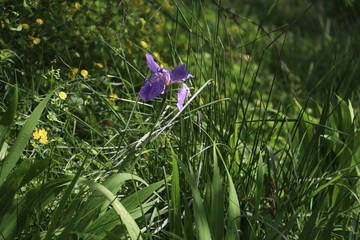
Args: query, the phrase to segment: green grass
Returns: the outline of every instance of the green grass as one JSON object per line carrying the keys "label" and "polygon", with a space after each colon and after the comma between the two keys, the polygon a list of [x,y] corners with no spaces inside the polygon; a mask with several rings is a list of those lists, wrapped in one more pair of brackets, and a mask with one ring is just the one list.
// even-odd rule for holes
{"label": "green grass", "polygon": [[[325,1],[244,1],[235,5],[228,1],[173,0],[169,1],[97,1],[78,2],[18,1],[1,3],[0,58],[0,158],[0,239],[292,239],[360,239],[359,178],[360,142],[358,116],[359,88],[356,82],[359,76],[359,58],[355,53],[360,36],[354,29],[359,26],[358,3],[347,1],[326,5]],[[153,54],[157,62],[171,69],[182,62],[195,77],[186,81],[192,92],[180,113],[176,106],[176,94],[179,88],[173,85],[167,93],[149,102],[143,102],[138,95],[141,86],[151,73],[146,64],[145,53]],[[32,135],[35,128],[47,131],[48,144],[42,144]],[[59,97],[60,91],[68,93],[66,100]]]}

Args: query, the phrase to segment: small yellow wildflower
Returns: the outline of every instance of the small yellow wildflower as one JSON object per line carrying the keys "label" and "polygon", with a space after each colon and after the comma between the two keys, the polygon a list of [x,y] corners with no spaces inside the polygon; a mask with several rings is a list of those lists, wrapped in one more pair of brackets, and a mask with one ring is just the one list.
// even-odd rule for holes
{"label": "small yellow wildflower", "polygon": [[79,10],[81,6],[79,2],[75,2],[74,5],[74,7],[78,10]]}
{"label": "small yellow wildflower", "polygon": [[158,52],[154,52],[153,54],[156,58],[160,60],[160,56]]}
{"label": "small yellow wildflower", "polygon": [[39,130],[38,131],[40,136],[42,137],[46,137],[47,135],[47,131],[43,128]]}
{"label": "small yellow wildflower", "polygon": [[47,136],[43,136],[45,137],[42,137],[39,139],[39,143],[43,144],[47,144],[48,142]]}
{"label": "small yellow wildflower", "polygon": [[100,68],[103,68],[103,64],[101,63],[95,63],[96,66]]}
{"label": "small yellow wildflower", "polygon": [[48,143],[47,132],[44,128],[40,129],[35,128],[33,134],[33,138],[36,140],[40,140],[38,141],[42,144],[46,144]]}
{"label": "small yellow wildflower", "polygon": [[36,128],[33,133],[33,138],[36,140],[40,139],[40,137],[41,137],[37,128]]}
{"label": "small yellow wildflower", "polygon": [[173,7],[168,0],[165,0],[163,4],[163,7],[168,10],[172,10],[173,8]]}
{"label": "small yellow wildflower", "polygon": [[63,100],[65,100],[67,97],[67,93],[66,93],[62,91],[58,93],[59,98]]}
{"label": "small yellow wildflower", "polygon": [[3,22],[1,22],[1,27],[4,28],[6,27],[6,24]]}
{"label": "small yellow wildflower", "polygon": [[200,97],[199,102],[199,104],[202,104],[200,105],[204,104],[204,99],[201,97]]}
{"label": "small yellow wildflower", "polygon": [[118,96],[117,94],[113,93],[109,95],[108,100],[108,101],[113,102],[117,100]]}
{"label": "small yellow wildflower", "polygon": [[87,77],[88,75],[88,71],[84,69],[80,71],[80,73],[83,77]]}
{"label": "small yellow wildflower", "polygon": [[130,47],[127,47],[126,49],[126,53],[130,55],[131,53],[132,55],[132,51]]}
{"label": "small yellow wildflower", "polygon": [[22,24],[23,29],[27,30],[31,27],[27,24],[26,23]]}
{"label": "small yellow wildflower", "polygon": [[27,38],[30,40],[34,40],[34,37],[32,35],[28,35]]}
{"label": "small yellow wildflower", "polygon": [[71,73],[67,73],[69,74],[67,75],[69,79],[73,80],[74,79],[75,79],[77,72],[78,74],[79,69],[77,68],[73,68]]}
{"label": "small yellow wildflower", "polygon": [[146,20],[144,18],[140,18],[140,20],[139,20],[142,26],[144,26],[146,24]]}
{"label": "small yellow wildflower", "polygon": [[36,22],[41,25],[45,23],[44,22],[42,19],[38,18],[37,20],[36,18]]}
{"label": "small yellow wildflower", "polygon": [[159,15],[159,11],[157,11],[153,13],[153,17],[157,18]]}
{"label": "small yellow wildflower", "polygon": [[38,44],[41,42],[41,39],[36,37],[36,38],[33,39],[33,43],[37,45]]}
{"label": "small yellow wildflower", "polygon": [[140,45],[144,48],[148,48],[148,44],[144,41],[140,41]]}

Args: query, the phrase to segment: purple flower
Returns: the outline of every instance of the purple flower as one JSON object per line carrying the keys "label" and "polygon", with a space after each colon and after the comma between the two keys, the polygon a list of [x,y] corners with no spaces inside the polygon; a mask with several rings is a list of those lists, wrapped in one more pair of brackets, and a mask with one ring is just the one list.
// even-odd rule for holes
{"label": "purple flower", "polygon": [[177,66],[171,71],[167,70],[166,68],[162,68],[156,63],[151,55],[146,54],[147,64],[150,69],[154,72],[144,84],[140,90],[139,95],[144,101],[148,101],[153,99],[164,93],[167,89],[167,87],[173,84],[179,84],[183,86],[178,93],[178,98],[177,105],[180,112],[183,108],[183,105],[186,98],[189,95],[190,91],[186,84],[182,81],[195,77],[193,75],[189,74],[187,69],[185,65],[181,65]]}

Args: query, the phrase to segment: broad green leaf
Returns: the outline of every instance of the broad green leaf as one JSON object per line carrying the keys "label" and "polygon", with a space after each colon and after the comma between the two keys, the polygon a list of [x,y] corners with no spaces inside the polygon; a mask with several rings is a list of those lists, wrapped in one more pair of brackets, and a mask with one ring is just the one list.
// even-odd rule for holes
{"label": "broad green leaf", "polygon": [[205,207],[198,188],[197,187],[195,177],[192,171],[191,170],[189,171],[185,165],[180,161],[178,161],[179,165],[180,165],[181,169],[185,175],[192,192],[193,197],[194,211],[194,215],[196,226],[196,228],[198,232],[198,239],[201,240],[205,240],[212,239],[210,229],[205,210]]}
{"label": "broad green leaf", "polygon": [[22,154],[24,150],[27,145],[32,133],[36,126],[38,121],[50,98],[54,94],[51,92],[46,98],[42,100],[34,110],[21,129],[13,145],[10,149],[8,154],[4,160],[1,168],[0,177],[0,188],[8,176],[15,166],[18,160]]}
{"label": "broad green leaf", "polygon": [[83,179],[79,179],[79,183],[86,185],[95,190],[103,194],[108,200],[114,208],[119,215],[119,216],[124,224],[129,234],[130,239],[134,240],[141,239],[142,239],[141,234],[141,232],[138,226],[134,220],[129,213],[112,192],[102,185],[88,180]]}

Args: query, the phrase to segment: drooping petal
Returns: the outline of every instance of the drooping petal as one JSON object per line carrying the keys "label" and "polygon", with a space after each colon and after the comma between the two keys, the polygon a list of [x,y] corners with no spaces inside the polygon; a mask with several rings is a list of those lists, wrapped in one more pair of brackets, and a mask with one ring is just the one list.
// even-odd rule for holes
{"label": "drooping petal", "polygon": [[180,112],[183,108],[183,105],[185,100],[189,94],[190,92],[190,91],[186,84],[182,83],[182,87],[183,86],[179,91],[178,94],[178,98],[177,105]]}
{"label": "drooping petal", "polygon": [[145,82],[140,90],[139,95],[144,101],[148,101],[153,99],[157,97],[161,94],[164,93],[165,87],[166,87],[164,81],[160,77],[155,74],[152,74],[149,79]]}
{"label": "drooping petal", "polygon": [[177,65],[170,73],[170,78],[172,82],[175,81],[187,80],[189,78],[193,78],[194,76],[190,74],[189,73],[185,65]]}
{"label": "drooping petal", "polygon": [[147,64],[150,69],[155,73],[158,73],[160,69],[159,65],[155,62],[153,58],[150,54],[146,54]]}

